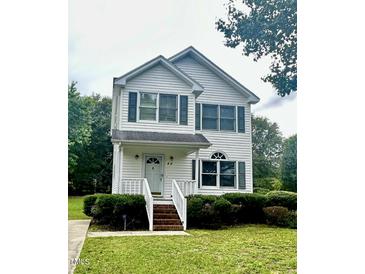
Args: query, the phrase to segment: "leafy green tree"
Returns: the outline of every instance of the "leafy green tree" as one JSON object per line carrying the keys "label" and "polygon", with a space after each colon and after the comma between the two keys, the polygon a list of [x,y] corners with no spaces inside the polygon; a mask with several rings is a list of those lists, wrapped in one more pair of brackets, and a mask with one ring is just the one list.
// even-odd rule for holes
{"label": "leafy green tree", "polygon": [[74,186],[78,193],[109,193],[111,190],[112,164],[112,146],[110,132],[111,106],[112,104],[111,99],[106,97],[103,98],[98,95],[94,95],[92,96],[88,96],[87,99],[93,101],[92,120],[92,127],[91,140],[89,144],[84,146],[79,155],[79,159],[77,168],[74,173],[73,180]]}
{"label": "leafy green tree", "polygon": [[219,19],[216,23],[217,30],[223,33],[225,38],[225,46],[235,48],[238,46],[242,46],[243,55],[252,56],[255,62],[264,56],[269,56],[272,61],[270,68],[271,73],[262,78],[266,82],[270,82],[281,97],[297,90],[297,0],[241,0],[242,6],[234,0],[229,0],[227,7],[228,12],[228,16],[227,20]]}
{"label": "leafy green tree", "polygon": [[91,139],[91,133],[92,129],[91,126],[92,120],[90,107],[85,102],[77,90],[76,85],[78,83],[73,81],[68,87],[68,166],[69,174],[74,172],[77,165],[78,155],[83,146],[89,144]]}
{"label": "leafy green tree", "polygon": [[277,124],[270,122],[266,117],[252,116],[252,133],[253,167],[253,175],[254,181],[259,178],[263,178],[272,177],[280,178],[280,163],[282,152],[282,135]]}
{"label": "leafy green tree", "polygon": [[281,170],[282,178],[284,189],[291,191],[297,191],[297,136],[296,134],[284,140],[284,146],[281,166]]}

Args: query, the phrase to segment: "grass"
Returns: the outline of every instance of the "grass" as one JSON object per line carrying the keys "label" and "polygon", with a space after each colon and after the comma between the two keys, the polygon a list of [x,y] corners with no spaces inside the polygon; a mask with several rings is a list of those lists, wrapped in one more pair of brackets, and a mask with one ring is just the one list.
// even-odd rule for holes
{"label": "grass", "polygon": [[84,197],[82,196],[69,196],[68,199],[68,220],[73,220],[90,219],[90,217],[86,216],[83,212],[83,201]]}
{"label": "grass", "polygon": [[272,273],[296,273],[296,230],[284,228],[271,227],[264,225],[248,225],[221,230],[191,230],[187,231],[194,236],[115,237],[101,238],[87,238],[84,245],[80,258],[88,262],[77,266],[75,273],[180,273]]}

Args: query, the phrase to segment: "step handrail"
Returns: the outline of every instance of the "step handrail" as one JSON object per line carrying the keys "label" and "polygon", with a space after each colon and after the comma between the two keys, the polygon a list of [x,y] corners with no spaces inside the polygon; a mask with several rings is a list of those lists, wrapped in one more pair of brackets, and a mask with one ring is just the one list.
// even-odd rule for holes
{"label": "step handrail", "polygon": [[153,199],[148,182],[146,178],[145,177],[142,181],[142,193],[144,196],[146,203],[146,209],[149,222],[149,230],[152,231],[153,231]]}
{"label": "step handrail", "polygon": [[184,196],[180,188],[175,179],[173,179],[172,182],[172,199],[179,216],[180,219],[183,226],[183,229],[186,230],[187,224],[187,200]]}

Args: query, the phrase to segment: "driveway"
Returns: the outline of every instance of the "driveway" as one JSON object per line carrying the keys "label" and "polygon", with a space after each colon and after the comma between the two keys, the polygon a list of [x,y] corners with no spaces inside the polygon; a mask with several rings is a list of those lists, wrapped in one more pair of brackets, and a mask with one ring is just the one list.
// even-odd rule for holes
{"label": "driveway", "polygon": [[84,263],[78,259],[81,251],[87,232],[90,222],[90,220],[69,220],[68,223],[68,273],[72,274],[75,268],[78,263]]}

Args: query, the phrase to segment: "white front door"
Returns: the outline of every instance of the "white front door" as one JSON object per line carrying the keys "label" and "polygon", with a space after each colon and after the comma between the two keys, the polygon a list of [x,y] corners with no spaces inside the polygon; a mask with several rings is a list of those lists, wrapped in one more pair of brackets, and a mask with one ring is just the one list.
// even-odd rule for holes
{"label": "white front door", "polygon": [[163,165],[162,156],[161,156],[150,155],[145,157],[145,177],[147,178],[152,194],[157,195],[162,195],[163,185]]}

